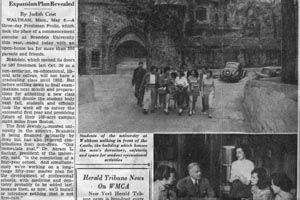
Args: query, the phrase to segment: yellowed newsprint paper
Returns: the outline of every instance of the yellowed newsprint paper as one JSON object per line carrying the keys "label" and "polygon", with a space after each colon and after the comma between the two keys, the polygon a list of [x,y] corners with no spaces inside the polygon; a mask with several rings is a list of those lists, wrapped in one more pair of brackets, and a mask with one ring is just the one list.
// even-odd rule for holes
{"label": "yellowed newsprint paper", "polygon": [[102,133],[78,134],[76,127],[76,118],[77,96],[76,90],[77,80],[77,2],[73,0],[63,1],[3,1],[1,9],[1,73],[2,93],[1,156],[1,199],[83,199],[87,200],[114,199],[149,199],[151,195],[152,135],[135,133],[113,134]]}
{"label": "yellowed newsprint paper", "polygon": [[1,199],[72,199],[74,195],[75,119],[76,95],[75,91],[76,83],[76,14],[76,1],[1,1],[1,73],[2,93],[1,156]]}
{"label": "yellowed newsprint paper", "polygon": [[[299,3],[291,0],[148,0],[1,0],[0,5],[1,9],[0,46],[1,82],[0,179],[0,200],[251,200],[299,200],[299,162],[298,104],[297,63],[286,63],[296,57],[289,47],[293,45],[284,36],[294,37],[293,32],[297,23],[291,25],[288,33],[285,17],[294,12]],[[286,8],[294,10],[288,13]]]}

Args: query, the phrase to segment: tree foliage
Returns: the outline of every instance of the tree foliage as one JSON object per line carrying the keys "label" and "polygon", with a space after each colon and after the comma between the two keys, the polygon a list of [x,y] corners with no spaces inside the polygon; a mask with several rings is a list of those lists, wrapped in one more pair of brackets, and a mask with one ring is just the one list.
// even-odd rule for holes
{"label": "tree foliage", "polygon": [[138,24],[143,27],[144,31],[151,34],[154,31],[160,31],[167,32],[171,38],[175,43],[177,47],[179,47],[184,37],[184,25],[185,7],[178,5],[155,5],[154,1],[146,0],[116,0],[123,5],[116,11],[124,14],[131,20],[133,24]]}
{"label": "tree foliage", "polygon": [[272,37],[276,39],[280,36],[281,28],[281,4],[279,0],[240,0],[236,1],[232,1],[228,4],[227,9],[230,17],[234,20],[233,25],[239,26],[243,28],[244,32],[249,28],[256,29],[256,36],[261,37]]}
{"label": "tree foliage", "polygon": [[292,83],[297,84],[298,76],[297,77],[298,71],[298,35],[298,1],[296,0],[282,0],[282,30],[283,28],[282,35],[282,47],[283,51],[282,56],[282,68],[283,66],[282,73],[282,80],[287,83]]}

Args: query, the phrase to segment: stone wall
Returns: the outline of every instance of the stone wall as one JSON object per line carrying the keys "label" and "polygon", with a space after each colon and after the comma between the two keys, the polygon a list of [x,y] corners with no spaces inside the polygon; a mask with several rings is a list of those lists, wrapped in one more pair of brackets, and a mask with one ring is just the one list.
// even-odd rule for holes
{"label": "stone wall", "polygon": [[[79,45],[80,47],[85,49],[86,59],[86,74],[101,74],[110,73],[113,71],[112,66],[109,66],[109,46],[113,36],[119,31],[130,24],[129,20],[124,16],[118,13],[114,12],[113,8],[110,4],[92,3],[80,3],[79,8],[79,34],[81,33],[81,24],[84,23],[86,24],[86,33],[85,40],[80,40],[81,35],[79,35]],[[99,51],[99,65],[92,67],[92,53],[93,49]]]}
{"label": "stone wall", "polygon": [[280,51],[274,50],[257,50],[255,51],[250,49],[246,50],[245,49],[241,50],[226,49],[223,51],[220,49],[192,49],[185,53],[187,58],[190,62],[190,65],[196,68],[201,68],[204,66],[215,69],[220,69],[224,68],[226,62],[240,62],[243,67],[250,68],[258,68],[266,66],[281,66]]}
{"label": "stone wall", "polygon": [[295,85],[291,85],[267,81],[254,80],[250,80],[245,84],[244,99],[244,105],[246,112],[250,125],[254,130],[256,132],[272,133],[297,132],[298,128],[298,94],[297,96],[298,87]]}
{"label": "stone wall", "polygon": [[80,76],[78,80],[79,80],[78,85],[79,88],[78,89],[79,92],[78,97],[78,104],[80,105],[93,102],[95,101],[95,90],[93,80],[88,77]]}
{"label": "stone wall", "polygon": [[[79,71],[83,74],[106,74],[115,73],[117,61],[115,54],[118,44],[118,40],[122,41],[127,34],[134,34],[142,39],[141,45],[144,46],[147,53],[147,63],[149,67],[151,64],[160,67],[170,66],[172,68],[178,68],[182,62],[181,54],[180,50],[176,47],[174,42],[168,34],[164,32],[153,32],[146,34],[141,28],[144,24],[133,24],[125,15],[120,12],[122,8],[107,1],[97,1],[88,0],[79,2],[79,27],[79,62]],[[278,48],[274,54],[271,50],[262,49],[254,51],[246,47],[229,49],[229,47],[220,48],[220,41],[212,42],[212,46],[203,45],[193,46],[189,48],[184,48],[185,62],[190,66],[198,68],[205,66],[212,68],[224,68],[226,61],[240,61],[240,57],[244,62],[240,62],[246,67],[261,67],[269,65],[281,65],[280,60],[280,52]],[[215,25],[214,19],[216,13],[223,10],[209,3],[203,5],[209,9],[209,17],[211,23],[204,30],[217,33],[210,25]],[[225,41],[227,37],[239,37],[240,31],[229,31],[227,34],[224,28],[224,33],[221,34]],[[82,39],[83,24],[85,24],[85,39]],[[221,24],[224,13],[222,11],[219,17]],[[133,26],[133,29],[126,32],[123,31]],[[92,58],[99,60],[93,64]],[[210,33],[204,40],[208,40],[211,35]]]}
{"label": "stone wall", "polygon": [[181,57],[179,53],[177,51],[174,43],[167,33],[163,32],[155,32],[151,37],[151,42],[152,50],[151,55],[152,53],[152,65],[159,67],[163,67],[168,66],[172,68],[177,68],[180,66],[181,62]]}

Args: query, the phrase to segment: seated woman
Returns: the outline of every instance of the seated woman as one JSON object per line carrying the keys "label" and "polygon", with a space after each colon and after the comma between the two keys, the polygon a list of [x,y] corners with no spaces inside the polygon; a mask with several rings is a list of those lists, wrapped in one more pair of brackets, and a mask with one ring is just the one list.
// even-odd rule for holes
{"label": "seated woman", "polygon": [[250,198],[252,194],[251,193],[251,189],[249,186],[251,175],[252,170],[253,172],[254,166],[253,162],[245,158],[250,155],[248,148],[249,149],[247,145],[241,145],[236,147],[236,156],[238,160],[237,160],[232,163],[231,170],[231,174],[229,182],[231,183],[231,187],[230,196],[231,199],[248,198]]}
{"label": "seated woman", "polygon": [[297,198],[295,196],[292,192],[291,194],[292,185],[293,185],[291,180],[290,179],[285,173],[279,172],[277,173],[273,173],[271,176],[271,188],[272,188],[275,195],[275,200],[293,200]]}
{"label": "seated woman", "polygon": [[155,172],[155,180],[153,190],[154,191],[153,196],[153,200],[176,200],[176,193],[172,190],[170,188],[174,183],[176,179],[175,178],[175,169],[165,165],[162,165],[158,167],[158,168]]}
{"label": "seated woman", "polygon": [[200,81],[198,77],[199,77],[198,71],[195,69],[194,68],[191,72],[189,78],[188,76],[189,90],[189,104],[190,102],[189,109],[190,107],[189,116],[192,116],[190,115],[195,114],[195,107],[197,100],[197,99],[200,94]]}
{"label": "seated woman", "polygon": [[257,168],[253,170],[251,174],[251,192],[253,196],[252,197],[253,200],[272,200],[273,198],[273,196],[270,187],[270,181],[268,177],[267,178],[267,173],[265,169],[263,168]]}

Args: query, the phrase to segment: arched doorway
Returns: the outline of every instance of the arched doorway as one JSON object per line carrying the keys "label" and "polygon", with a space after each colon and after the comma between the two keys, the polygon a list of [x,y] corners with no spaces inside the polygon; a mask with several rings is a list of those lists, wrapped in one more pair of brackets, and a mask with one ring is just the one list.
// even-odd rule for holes
{"label": "arched doorway", "polygon": [[138,67],[138,62],[140,61],[144,62],[145,68],[149,62],[149,43],[147,38],[143,31],[133,26],[130,26],[125,28],[120,31],[113,37],[109,47],[109,66],[112,67],[113,73],[132,73],[134,68]]}
{"label": "arched doorway", "polygon": [[135,68],[137,67],[137,63],[141,61],[145,63],[144,66],[146,66],[146,61],[147,53],[145,47],[138,42],[131,40],[124,42],[118,46],[116,50],[116,54],[117,66],[116,73],[121,74],[128,73],[132,73]]}

